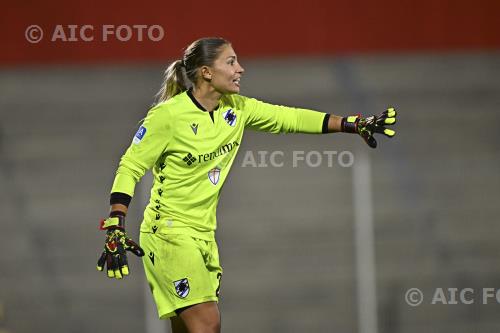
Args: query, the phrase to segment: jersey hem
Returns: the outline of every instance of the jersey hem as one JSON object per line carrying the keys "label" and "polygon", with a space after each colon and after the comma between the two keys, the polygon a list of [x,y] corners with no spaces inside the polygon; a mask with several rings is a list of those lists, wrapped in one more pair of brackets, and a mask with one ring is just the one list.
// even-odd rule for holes
{"label": "jersey hem", "polygon": [[158,313],[159,319],[167,319],[176,316],[175,310],[183,308],[189,306],[203,303],[213,301],[218,302],[218,297],[216,296],[211,296],[209,297],[205,297],[193,300],[190,301],[176,307],[172,307],[165,310],[162,308],[158,309]]}

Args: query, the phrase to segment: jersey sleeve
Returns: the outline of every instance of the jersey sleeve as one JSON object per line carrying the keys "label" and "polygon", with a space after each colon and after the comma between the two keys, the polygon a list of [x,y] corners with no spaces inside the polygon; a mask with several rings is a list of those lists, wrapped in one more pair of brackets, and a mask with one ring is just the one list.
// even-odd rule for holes
{"label": "jersey sleeve", "polygon": [[121,159],[119,164],[111,191],[111,193],[118,192],[124,193],[133,196],[136,185],[145,173],[154,166],[156,162],[166,150],[169,142],[172,136],[171,132],[168,109],[163,105],[159,105],[152,108],[148,113],[142,124],[135,135],[131,144]]}
{"label": "jersey sleeve", "polygon": [[259,100],[238,95],[234,102],[238,108],[244,111],[245,115],[245,126],[255,130],[276,133],[307,133],[318,134],[323,133],[324,123],[327,118],[326,113],[306,109],[283,106],[266,103]]}

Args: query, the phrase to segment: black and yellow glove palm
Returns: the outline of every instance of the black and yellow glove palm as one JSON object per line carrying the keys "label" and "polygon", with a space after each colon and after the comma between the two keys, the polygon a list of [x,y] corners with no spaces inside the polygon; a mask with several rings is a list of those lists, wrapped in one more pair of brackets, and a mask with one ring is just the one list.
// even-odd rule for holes
{"label": "black and yellow glove palm", "polygon": [[387,125],[394,125],[396,122],[396,117],[397,113],[395,108],[391,107],[378,115],[375,115],[365,118],[358,116],[360,115],[344,117],[341,124],[343,132],[359,134],[371,148],[377,148],[377,142],[373,135],[376,133],[383,134],[391,139],[396,133],[394,130],[386,128]]}
{"label": "black and yellow glove palm", "polygon": [[118,215],[101,221],[101,230],[106,230],[106,236],[104,250],[97,263],[97,269],[101,272],[106,264],[107,268],[107,276],[110,278],[115,278],[120,279],[129,274],[128,262],[126,252],[129,251],[140,257],[144,256],[144,252],[140,246],[129,238],[126,233],[124,227],[124,216]]}

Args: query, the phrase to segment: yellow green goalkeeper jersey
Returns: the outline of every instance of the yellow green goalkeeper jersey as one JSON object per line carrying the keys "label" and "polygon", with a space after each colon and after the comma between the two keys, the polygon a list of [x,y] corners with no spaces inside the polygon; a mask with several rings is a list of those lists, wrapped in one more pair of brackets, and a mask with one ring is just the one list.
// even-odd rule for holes
{"label": "yellow green goalkeeper jersey", "polygon": [[235,94],[224,96],[215,111],[206,112],[189,91],[179,94],[165,102],[157,105],[150,110],[134,137],[130,146],[122,157],[118,168],[111,192],[120,192],[133,196],[135,185],[147,170],[152,169],[154,178],[149,204],[145,209],[141,232],[184,234],[207,240],[213,240],[216,227],[216,209],[221,189],[227,177],[241,144],[245,128],[276,133],[284,132],[323,133],[328,118],[326,114],[310,110],[273,105]]}

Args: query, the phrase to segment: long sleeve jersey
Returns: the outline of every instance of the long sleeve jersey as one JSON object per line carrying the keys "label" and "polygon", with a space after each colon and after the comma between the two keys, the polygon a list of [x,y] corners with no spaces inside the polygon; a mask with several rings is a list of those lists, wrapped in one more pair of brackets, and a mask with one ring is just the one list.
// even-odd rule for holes
{"label": "long sleeve jersey", "polygon": [[241,145],[244,129],[247,128],[274,133],[321,133],[325,131],[328,115],[317,111],[274,105],[236,94],[224,96],[215,110],[210,113],[205,111],[189,90],[153,107],[149,112],[135,135],[131,144],[121,159],[111,191],[124,193],[133,196],[135,186],[148,169],[152,169],[154,179],[149,202],[145,210],[140,231],[168,234],[187,234],[204,240],[214,240],[214,233],[216,229],[216,210],[220,192]]}

